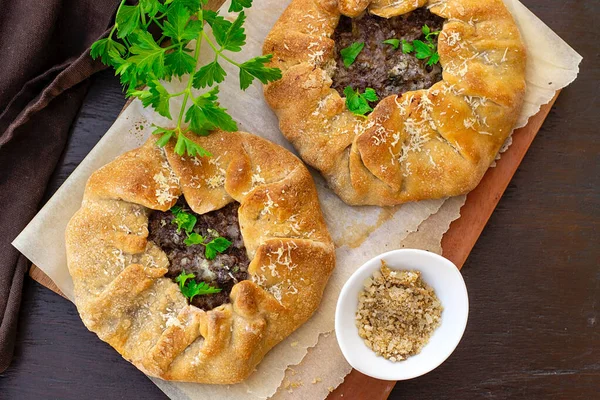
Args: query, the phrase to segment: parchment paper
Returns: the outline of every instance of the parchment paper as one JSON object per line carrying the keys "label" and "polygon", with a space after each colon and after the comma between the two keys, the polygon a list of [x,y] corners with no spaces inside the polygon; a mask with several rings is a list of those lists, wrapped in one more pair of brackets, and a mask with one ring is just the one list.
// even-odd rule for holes
{"label": "parchment paper", "polygon": [[[329,390],[339,385],[350,369],[338,349],[332,334],[335,304],[341,287],[349,275],[365,261],[382,252],[401,247],[415,247],[440,252],[440,240],[452,220],[458,217],[465,196],[446,201],[442,200],[423,201],[392,208],[364,207],[350,207],[341,202],[326,186],[320,175],[314,174],[324,214],[337,247],[337,266],[326,289],[322,303],[314,317],[269,353],[253,375],[242,384],[223,386],[173,383],[151,378],[171,399],[263,399],[276,393],[277,398],[295,392],[295,398],[319,399],[325,397]],[[86,180],[91,173],[120,154],[141,145],[151,131],[150,123],[165,124],[164,120],[136,100],[126,109],[96,146],[32,221],[13,243],[25,255],[48,275],[69,298],[73,299],[73,285],[66,266],[64,233],[67,222],[80,206]],[[517,126],[524,126],[529,118],[551,99],[555,91],[567,85],[576,77],[581,57],[516,0],[504,0],[518,22],[529,52],[526,103]],[[243,94],[239,93],[237,78],[231,77],[221,86],[221,102],[239,123],[240,129],[257,134],[293,150],[280,133],[276,118],[264,102],[260,83],[256,83]],[[248,43],[237,59],[242,60],[261,54],[262,41],[290,0],[255,0],[253,8],[248,11],[247,33]],[[226,68],[230,76],[238,76],[235,70]],[[305,362],[300,363],[310,347],[311,351]],[[171,87],[181,87],[181,83],[173,81]],[[173,110],[180,106],[173,101]],[[287,371],[288,366],[300,364]]]}

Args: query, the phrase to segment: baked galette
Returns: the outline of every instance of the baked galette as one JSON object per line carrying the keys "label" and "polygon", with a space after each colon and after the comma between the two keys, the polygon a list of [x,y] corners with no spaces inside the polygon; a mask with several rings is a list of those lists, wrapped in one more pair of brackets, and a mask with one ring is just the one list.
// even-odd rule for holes
{"label": "baked galette", "polygon": [[300,160],[284,149],[259,137],[242,132],[228,133],[217,132],[206,137],[190,136],[213,156],[201,158],[176,155],[171,143],[160,149],[152,138],[143,146],[124,154],[94,173],[89,179],[81,208],[69,222],[66,233],[68,266],[74,282],[75,302],[84,324],[145,373],[168,380],[223,384],[239,382],[251,373],[269,350],[306,321],[316,309],[334,264],[334,248],[322,215],[312,177]]}
{"label": "baked galette", "polygon": [[525,91],[526,54],[517,25],[501,0],[293,0],[265,40],[263,52],[274,55],[270,63],[283,71],[283,78],[265,86],[265,97],[279,118],[281,130],[306,162],[320,171],[334,191],[349,205],[385,205],[464,194],[476,186],[510,134],[521,109]]}

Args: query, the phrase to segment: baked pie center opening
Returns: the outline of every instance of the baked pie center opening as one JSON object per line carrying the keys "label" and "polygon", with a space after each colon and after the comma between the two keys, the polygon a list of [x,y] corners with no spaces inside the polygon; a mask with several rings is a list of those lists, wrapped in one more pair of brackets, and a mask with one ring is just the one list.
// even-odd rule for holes
{"label": "baked pie center opening", "polygon": [[[349,86],[363,94],[367,87],[375,90],[380,100],[388,96],[396,94],[400,95],[408,91],[426,89],[442,79],[442,69],[439,63],[429,66],[426,59],[419,59],[413,53],[403,53],[403,40],[411,43],[415,40],[425,41],[425,35],[422,30],[425,25],[433,32],[442,30],[444,19],[433,14],[423,7],[412,12],[388,19],[372,15],[367,12],[357,18],[342,16],[333,36],[335,42],[336,66],[332,85],[344,98],[344,89]],[[341,50],[357,43],[364,43],[364,47],[350,66],[345,67]],[[396,50],[393,45],[384,43],[390,39],[397,39],[400,43]],[[437,43],[437,37],[433,37],[434,42]],[[378,102],[371,102],[373,106]]]}
{"label": "baked pie center opening", "polygon": [[[221,289],[218,293],[201,294],[193,296],[190,304],[207,311],[229,302],[229,295],[233,287],[237,282],[249,279],[247,270],[250,262],[244,244],[238,220],[238,214],[239,202],[233,202],[222,208],[202,215],[193,212],[181,195],[176,207],[181,207],[182,211],[195,217],[196,221],[191,232],[187,232],[184,228],[179,229],[176,220],[176,214],[170,210],[165,212],[154,210],[149,214],[149,238],[165,252],[169,260],[167,277],[180,284],[176,279],[182,274],[193,274],[194,278],[188,278],[187,284],[192,280],[196,283],[204,282],[211,287]],[[217,238],[225,238],[232,244],[222,252],[217,252],[213,259],[207,257],[206,246],[202,244],[195,244],[189,245],[185,243],[191,233],[195,233],[205,238],[204,243],[208,243]]]}

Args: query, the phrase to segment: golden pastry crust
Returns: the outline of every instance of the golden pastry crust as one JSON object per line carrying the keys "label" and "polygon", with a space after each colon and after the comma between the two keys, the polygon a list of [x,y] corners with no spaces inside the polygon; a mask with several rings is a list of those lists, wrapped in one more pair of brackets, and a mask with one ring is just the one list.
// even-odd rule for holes
{"label": "golden pastry crust", "polygon": [[[88,181],[82,206],[69,222],[66,233],[68,267],[73,278],[76,304],[84,324],[131,362],[147,374],[169,380],[219,384],[237,383],[249,376],[267,352],[307,320],[317,308],[335,262],[334,248],[322,215],[312,177],[301,161],[284,149],[261,138],[242,132],[229,133],[217,132],[205,137],[189,137],[213,154],[212,158],[183,157],[174,153],[172,143],[160,150],[152,137],[144,146],[124,154],[94,173]],[[235,200],[240,203],[239,214],[240,227],[251,263],[248,268],[249,279],[235,284],[230,294],[230,302],[207,312],[188,304],[177,284],[165,276],[169,262],[164,252],[148,239],[148,215],[151,210],[168,210],[182,193],[193,211],[200,214],[218,209]]]}
{"label": "golden pastry crust", "polygon": [[[512,131],[524,100],[526,53],[517,26],[501,0],[296,0],[292,0],[265,40],[262,52],[273,55],[272,65],[282,69],[283,79],[264,86],[266,100],[279,118],[281,132],[297,149],[304,161],[320,171],[334,191],[348,204],[389,206],[406,202],[465,194],[477,185]],[[334,43],[331,38],[342,14],[353,17],[365,11],[387,18],[404,14],[422,6],[446,20],[438,42],[438,51],[443,69],[443,80],[424,90],[413,91],[384,98],[366,119],[352,114],[345,106],[345,100],[331,85],[335,64]]]}

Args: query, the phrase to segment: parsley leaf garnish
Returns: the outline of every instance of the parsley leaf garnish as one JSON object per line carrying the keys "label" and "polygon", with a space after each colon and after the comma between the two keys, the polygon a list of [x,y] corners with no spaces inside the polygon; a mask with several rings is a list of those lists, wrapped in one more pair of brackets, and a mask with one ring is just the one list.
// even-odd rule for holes
{"label": "parsley leaf garnish", "polygon": [[151,105],[159,114],[167,118],[171,118],[169,103],[170,95],[158,80],[148,82],[148,89],[143,91],[132,91],[133,95],[137,97],[141,100],[144,107]]}
{"label": "parsley leaf garnish", "polygon": [[419,40],[415,40],[411,43],[405,40],[402,40],[402,49],[403,53],[408,54],[414,52],[417,59],[427,59],[426,65],[432,66],[439,62],[439,55],[437,52],[437,44],[435,39],[442,31],[431,31],[430,27],[425,24],[422,28],[422,32],[425,36],[425,41]]}
{"label": "parsley leaf garnish", "polygon": [[414,48],[413,44],[403,39],[402,42],[402,52],[406,54],[410,53],[414,51]]}
{"label": "parsley leaf garnish", "polygon": [[340,51],[344,65],[347,68],[351,66],[355,61],[357,57],[364,47],[366,43],[362,42],[356,42],[345,48]]}
{"label": "parsley leaf garnish", "polygon": [[231,12],[237,12],[241,11],[245,8],[249,8],[252,4],[252,0],[232,0],[232,2],[228,11]]}
{"label": "parsley leaf garnish", "polygon": [[193,87],[198,89],[213,85],[215,83],[219,83],[223,82],[226,76],[226,72],[219,63],[216,60],[200,68],[195,74],[193,80]]}
{"label": "parsley leaf garnish", "polygon": [[[209,157],[213,155],[198,144],[184,135],[182,131],[177,138],[177,141],[174,149],[176,153],[181,154],[187,153],[189,155],[193,157]],[[161,139],[162,141],[165,135]]]}
{"label": "parsley leaf garnish", "polygon": [[123,55],[126,51],[125,46],[109,38],[105,38],[97,41],[92,45],[90,53],[93,59],[101,57],[101,61],[105,64],[110,63],[112,57]]}
{"label": "parsley leaf garnish", "polygon": [[370,88],[366,88],[364,93],[362,95],[359,90],[355,91],[352,87],[348,86],[344,89],[344,94],[346,97],[346,105],[348,109],[355,115],[363,116],[370,112],[374,110],[369,104],[369,102],[373,102],[379,99],[374,89]]}
{"label": "parsley leaf garnish", "polygon": [[246,42],[246,36],[245,31],[243,27],[246,17],[243,10],[229,27],[225,33],[219,34],[215,33],[215,38],[221,37],[221,41],[217,40],[218,44],[225,50],[233,52],[239,52]]}
{"label": "parsley leaf garnish", "polygon": [[266,67],[265,65],[271,61],[273,55],[258,56],[239,65],[240,71],[240,85],[243,90],[248,89],[255,77],[265,84],[271,81],[275,81],[280,79],[282,75],[280,69]]}
{"label": "parsley leaf garnish", "polygon": [[129,52],[134,55],[127,59],[130,63],[134,64],[138,71],[145,75],[153,74],[156,78],[161,79],[165,76],[165,50],[157,44],[151,34],[145,31],[137,30],[131,34],[134,44],[129,48]]}
{"label": "parsley leaf garnish", "polygon": [[371,102],[374,102],[379,100],[379,99],[374,89],[370,88],[367,88],[365,89],[364,98]]}
{"label": "parsley leaf garnish", "polygon": [[237,124],[226,111],[226,109],[220,107],[216,101],[219,90],[217,86],[209,91],[193,99],[194,104],[188,109],[185,115],[185,121],[189,123],[189,129],[198,135],[206,135],[213,129],[219,128],[225,131],[237,131]]}
{"label": "parsley leaf garnish", "polygon": [[[232,22],[215,12],[206,8],[208,0],[139,0],[138,5],[125,5],[126,0],[121,0],[116,16],[116,23],[107,37],[99,40],[92,45],[90,52],[91,56],[114,68],[128,96],[139,98],[145,107],[151,107],[162,116],[174,121],[168,126],[156,127],[154,133],[161,136],[156,142],[161,147],[173,140],[175,144],[174,149],[177,154],[203,157],[211,155],[191,138],[195,135],[208,135],[212,130],[237,131],[237,125],[226,109],[219,105],[218,88],[213,86],[224,81],[227,75],[220,62],[227,62],[239,68],[240,88],[245,91],[256,78],[264,84],[281,79],[281,70],[267,66],[271,61],[272,55],[261,56],[242,62],[235,61],[226,54],[240,52],[247,41],[244,25],[246,21],[245,9],[251,7],[253,0],[232,0],[229,11],[238,14]],[[181,92],[171,94],[161,82],[183,77],[188,74],[187,83]],[[208,44],[214,53],[214,60],[200,60],[200,50],[202,42]],[[179,112],[171,116],[170,100],[183,95]],[[205,23],[211,27],[214,39],[205,32]],[[209,90],[203,94],[196,93],[192,88]],[[149,31],[156,27],[160,34],[153,36]]]}
{"label": "parsley leaf garnish", "polygon": [[428,25],[424,25],[421,29],[423,34],[427,36],[431,34],[431,30],[429,26]]}
{"label": "parsley leaf garnish", "polygon": [[182,271],[175,279],[176,282],[179,283],[180,289],[184,287],[185,286],[188,279],[192,279],[196,276],[194,274],[190,273],[191,274],[186,274],[185,271]]}
{"label": "parsley leaf garnish", "polygon": [[191,302],[195,296],[202,295],[212,294],[221,292],[223,290],[221,288],[213,287],[205,282],[199,282],[199,283],[194,280],[195,276],[193,273],[187,274],[183,271],[175,279],[179,286],[181,293]]}
{"label": "parsley leaf garnish", "polygon": [[157,146],[161,147],[165,146],[167,144],[174,134],[174,132],[170,130],[164,128],[158,127],[154,125],[155,129],[152,133],[156,135],[161,135],[161,137],[157,142]]}
{"label": "parsley leaf garnish", "polygon": [[[186,246],[201,245],[205,247],[205,255],[208,260],[213,260],[218,253],[222,253],[228,249],[231,246],[232,242],[225,238],[221,237],[217,237],[212,239],[203,236],[193,231],[194,227],[197,222],[197,218],[193,214],[186,212],[179,206],[173,206],[170,210],[174,216],[172,223],[177,224],[179,233],[183,229],[186,233],[187,236],[184,242]],[[181,135],[180,138],[185,136]]]}
{"label": "parsley leaf garnish", "polygon": [[223,289],[219,288],[213,287],[205,282],[198,283],[194,280],[190,280],[187,284],[182,290],[182,293],[189,299],[190,303],[196,295],[203,295],[219,293]]}
{"label": "parsley leaf garnish", "polygon": [[212,260],[216,258],[217,253],[223,253],[230,247],[232,243],[228,239],[221,237],[215,238],[208,242],[206,237],[194,232],[188,235],[184,242],[188,246],[197,245],[201,245],[205,247],[205,255],[208,260]]}
{"label": "parsley leaf garnish", "polygon": [[432,48],[427,44],[420,40],[414,40],[413,43],[415,54],[415,56],[419,59],[425,59],[432,56],[436,50]]}
{"label": "parsley leaf garnish", "polygon": [[186,246],[190,246],[204,243],[205,239],[202,235],[199,234],[194,232],[194,233],[189,234],[187,238],[183,241],[185,242]]}
{"label": "parsley leaf garnish", "polygon": [[120,38],[125,38],[135,30],[139,26],[140,22],[140,9],[139,5],[133,6],[128,6],[122,4],[119,9],[116,16],[116,26],[118,26],[117,37]]}
{"label": "parsley leaf garnish", "polygon": [[177,229],[179,233],[182,229],[189,235],[193,230],[197,221],[197,219],[193,214],[183,211],[181,207],[175,206],[170,209],[174,216],[172,223],[176,224],[178,228]]}
{"label": "parsley leaf garnish", "polygon": [[170,53],[165,56],[166,72],[167,75],[180,77],[185,74],[191,74],[195,69],[196,61],[188,52],[186,48],[180,48],[182,49],[177,49]]}
{"label": "parsley leaf garnish", "polygon": [[232,242],[222,237],[217,237],[205,245],[205,256],[210,260],[214,259],[218,253],[222,253],[228,249],[231,246]]}
{"label": "parsley leaf garnish", "polygon": [[176,3],[174,6],[170,7],[167,13],[167,19],[163,25],[163,34],[177,42],[188,40],[195,39],[203,28],[203,25],[198,20],[190,20],[191,13],[182,3]]}
{"label": "parsley leaf garnish", "polygon": [[388,39],[383,41],[384,44],[388,44],[393,46],[394,49],[398,49],[400,44],[400,40],[399,39],[395,39],[391,38],[393,39]]}

